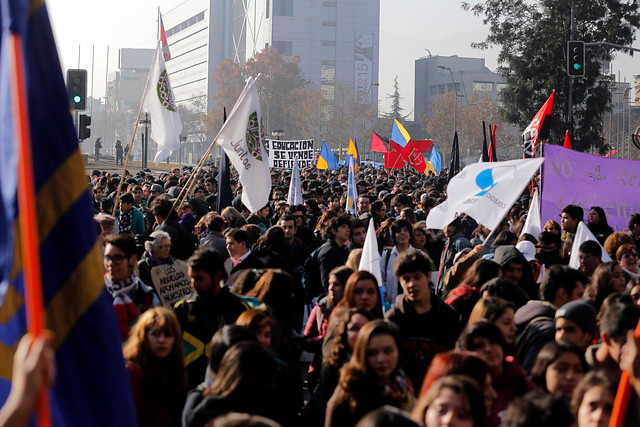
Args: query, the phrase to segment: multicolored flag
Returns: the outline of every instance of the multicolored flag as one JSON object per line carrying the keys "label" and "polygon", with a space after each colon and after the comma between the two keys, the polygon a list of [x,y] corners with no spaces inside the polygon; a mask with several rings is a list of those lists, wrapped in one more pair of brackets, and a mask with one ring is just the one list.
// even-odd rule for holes
{"label": "multicolored flag", "polygon": [[317,160],[317,166],[316,164],[317,169],[326,170],[324,169],[335,170],[339,168],[338,163],[334,154],[324,140],[322,145],[320,153]]}
{"label": "multicolored flag", "polygon": [[171,56],[168,44],[164,26],[163,23],[162,16],[158,10],[160,22],[160,36],[163,56],[165,61],[171,60]]}
{"label": "multicolored flag", "polygon": [[411,137],[408,132],[400,122],[395,118],[392,128],[391,137],[390,139],[400,146],[405,147],[411,139]]}
{"label": "multicolored flag", "polygon": [[161,49],[160,42],[158,42],[147,81],[142,103],[142,110],[148,112],[151,117],[151,130],[150,137],[158,144],[158,150],[153,161],[157,164],[167,159],[173,151],[180,149],[180,134],[182,130],[182,125],[169,79]]}
{"label": "multicolored flag", "polygon": [[372,132],[371,146],[370,150],[376,152],[386,153],[390,151],[390,146],[389,139],[385,137],[381,136],[374,132]]}
{"label": "multicolored flag", "polygon": [[264,207],[268,203],[271,186],[271,180],[268,163],[268,151],[264,137],[260,106],[256,83],[260,75],[254,79],[250,77],[227,119],[214,140],[222,147],[239,174],[239,178],[243,188],[242,195],[242,202],[253,214]]}
{"label": "multicolored flag", "polygon": [[[7,0],[0,3],[2,30],[0,54],[0,219],[0,392],[0,402],[5,402],[11,385],[13,359],[17,344],[28,329],[33,330],[32,317],[40,315],[46,329],[53,331],[56,369],[56,380],[48,395],[50,404],[50,426],[136,426],[137,418],[129,377],[123,361],[120,337],[110,295],[105,291],[101,250],[97,239],[90,194],[86,182],[86,171],[69,107],[68,97],[46,8],[43,1]],[[33,304],[36,296],[32,277],[45,275],[38,288],[42,303],[39,309]],[[33,217],[31,234],[16,225],[24,220]],[[24,248],[32,242],[35,257],[25,257]],[[17,202],[18,197],[31,200],[32,210]],[[19,195],[18,187],[32,189]],[[31,178],[29,184],[22,178]]]}
{"label": "multicolored flag", "polygon": [[431,140],[417,141],[410,140],[403,150],[402,155],[407,164],[411,165],[418,173],[423,174],[427,166],[424,157],[423,153],[431,151],[432,142]]}
{"label": "multicolored flag", "polygon": [[360,161],[358,148],[356,142],[352,139],[350,139],[348,146],[346,160],[345,159],[345,164],[346,166],[350,164],[351,159],[355,159],[354,165],[356,174],[358,171]]}
{"label": "multicolored flag", "polygon": [[554,90],[547,100],[535,116],[532,121],[527,127],[523,133],[524,149],[524,158],[535,157],[538,144],[538,139],[540,135],[543,124],[547,117],[551,115],[553,106],[554,95],[555,91]]}
{"label": "multicolored flag", "polygon": [[489,157],[489,161],[492,162],[497,162],[498,160],[496,152],[496,133],[497,127],[494,123],[494,125],[490,126],[490,138]]}
{"label": "multicolored flag", "polygon": [[358,197],[356,182],[357,182],[355,169],[356,163],[355,158],[351,157],[353,158],[348,159],[348,165],[349,171],[348,176],[347,191],[347,195],[346,206],[345,211],[357,217],[358,213],[357,212],[356,202]]}
{"label": "multicolored flag", "polygon": [[437,177],[440,173],[442,168],[442,163],[441,156],[435,147],[432,147],[427,164],[425,171],[425,173],[432,171]]}

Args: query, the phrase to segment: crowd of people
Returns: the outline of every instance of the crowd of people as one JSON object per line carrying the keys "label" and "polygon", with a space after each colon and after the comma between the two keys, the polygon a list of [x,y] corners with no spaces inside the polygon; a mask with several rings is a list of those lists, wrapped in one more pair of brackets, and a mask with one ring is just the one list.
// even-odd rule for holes
{"label": "crowd of people", "polygon": [[[289,205],[286,199],[292,172],[272,170],[272,189],[267,205],[253,214],[241,202],[242,187],[231,178],[232,205],[218,208],[218,172],[214,166],[199,172],[189,198],[172,207],[194,171],[186,166],[155,177],[148,170],[122,177],[94,171],[90,179],[96,227],[102,240],[106,288],[111,295],[123,342],[123,352],[141,426],[303,425],[538,426],[607,426],[622,369],[629,371],[635,392],[628,417],[638,419],[637,395],[640,391],[640,342],[632,336],[640,318],[640,213],[629,216],[629,231],[613,231],[602,207],[565,206],[559,218],[549,218],[538,236],[522,233],[531,197],[527,189],[493,233],[467,215],[457,218],[442,230],[426,229],[425,221],[431,209],[447,197],[447,178],[361,167],[358,176],[357,216],[345,213],[347,175],[342,171],[302,170],[303,205]],[[162,306],[151,272],[156,265],[173,265],[176,259],[185,261],[192,292],[171,307]],[[362,249],[372,220],[380,256],[381,284],[369,271],[359,270]],[[579,245],[579,270],[568,267],[578,223],[584,221],[597,240]],[[601,262],[605,250],[614,261]],[[115,198],[121,178],[123,194]],[[117,215],[111,215],[117,201]]]}

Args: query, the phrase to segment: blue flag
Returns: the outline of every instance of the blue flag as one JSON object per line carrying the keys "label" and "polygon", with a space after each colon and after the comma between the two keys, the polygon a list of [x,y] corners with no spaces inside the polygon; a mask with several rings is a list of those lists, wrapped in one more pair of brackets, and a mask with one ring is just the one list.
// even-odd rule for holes
{"label": "blue flag", "polygon": [[323,140],[323,144],[319,156],[317,160],[317,169],[324,169],[335,170],[339,167],[338,163],[334,154],[325,142]]}
{"label": "blue flag", "polygon": [[[109,426],[135,426],[137,421],[129,379],[124,366],[120,338],[111,299],[105,289],[100,248],[96,238],[96,226],[92,218],[91,198],[87,185],[85,168],[69,109],[69,102],[45,5],[43,1],[7,0],[0,4],[0,14],[3,25],[0,52],[0,190],[0,349],[0,403],[6,400],[11,384],[11,368],[15,347],[26,330],[22,261],[19,256],[18,216],[15,139],[13,117],[10,76],[19,75],[25,82],[26,92],[18,94],[27,100],[37,216],[37,222],[43,282],[42,288],[46,327],[55,333],[56,380],[50,394],[52,426],[98,425]],[[6,44],[11,33],[20,38],[23,44],[24,69],[14,74],[7,65],[14,60]]]}
{"label": "blue flag", "polygon": [[432,170],[437,177],[440,173],[442,168],[442,162],[441,157],[435,146],[433,146],[428,159],[427,164],[427,168],[425,172]]}

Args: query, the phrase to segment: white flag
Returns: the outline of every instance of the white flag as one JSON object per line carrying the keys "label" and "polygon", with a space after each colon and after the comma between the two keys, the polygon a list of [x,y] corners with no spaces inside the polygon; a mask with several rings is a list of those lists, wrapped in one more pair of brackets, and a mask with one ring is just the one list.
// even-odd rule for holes
{"label": "white flag", "polygon": [[533,196],[525,223],[523,227],[520,235],[527,233],[533,235],[537,239],[542,230],[541,221],[541,214],[540,209],[539,194],[538,189],[536,189]]}
{"label": "white flag", "polygon": [[362,254],[359,266],[359,270],[368,271],[375,277],[381,290],[382,285],[382,278],[380,266],[380,255],[378,251],[378,247],[373,219],[369,219],[369,226],[365,240]]}
{"label": "white flag", "polygon": [[466,167],[449,182],[447,190],[448,198],[430,211],[427,220],[427,229],[442,229],[463,213],[467,214],[488,229],[494,229],[500,222],[543,162],[545,158],[535,158],[500,162],[475,163]]}
{"label": "white flag", "polygon": [[356,159],[352,157],[349,160],[348,169],[349,167],[348,177],[347,192],[346,207],[345,211],[351,214],[356,217],[358,216],[356,203],[358,196],[357,191],[355,170],[356,164]]}
{"label": "white flag", "polygon": [[600,246],[602,250],[602,255],[601,259],[603,263],[613,261],[609,255],[602,247],[593,234],[588,228],[583,221],[579,221],[571,251],[571,256],[568,266],[575,269],[579,269],[580,265],[579,258],[579,246],[586,241],[596,241]]}
{"label": "white flag", "polygon": [[289,190],[287,200],[287,204],[292,205],[299,205],[303,204],[301,185],[299,169],[298,160],[294,157],[294,165],[291,177]]}
{"label": "white flag", "polygon": [[243,188],[242,202],[253,214],[268,204],[271,185],[271,180],[268,163],[268,152],[264,137],[259,99],[256,87],[257,79],[250,78],[235,104],[232,110],[215,139],[218,144],[222,147],[239,174],[239,178]]}
{"label": "white flag", "polygon": [[142,109],[150,114],[151,124],[151,130],[150,137],[158,144],[158,150],[153,161],[157,164],[167,159],[173,151],[180,149],[180,135],[182,127],[173,92],[170,85],[169,78],[166,68],[164,59],[159,41],[154,55],[146,86]]}

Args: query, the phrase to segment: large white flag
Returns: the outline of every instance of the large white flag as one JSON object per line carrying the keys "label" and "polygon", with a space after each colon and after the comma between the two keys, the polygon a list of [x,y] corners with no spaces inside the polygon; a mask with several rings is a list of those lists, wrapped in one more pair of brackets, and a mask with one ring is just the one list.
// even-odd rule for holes
{"label": "large white flag", "polygon": [[257,79],[250,78],[235,104],[232,110],[215,139],[218,144],[222,147],[239,174],[239,178],[243,188],[242,202],[253,214],[268,204],[271,185],[271,181],[268,163],[268,152],[264,138],[259,99],[256,86]]}
{"label": "large white flag", "polygon": [[303,204],[301,185],[299,167],[297,158],[294,158],[294,166],[292,172],[287,200],[287,204],[292,205],[299,205]]}
{"label": "large white flag", "polygon": [[151,130],[150,137],[157,143],[158,147],[154,160],[156,164],[166,160],[172,152],[180,148],[180,135],[182,127],[173,92],[171,88],[160,43],[158,42],[148,77],[142,109],[150,114],[151,124]]}
{"label": "large white flag", "polygon": [[363,250],[359,266],[359,270],[369,271],[377,280],[381,292],[382,294],[382,278],[380,264],[380,255],[378,251],[378,247],[373,219],[370,219],[368,229],[363,248]]}
{"label": "large white flag", "polygon": [[613,261],[609,255],[599,243],[596,238],[582,220],[578,224],[571,251],[571,256],[568,266],[575,269],[579,269],[580,265],[579,256],[579,246],[586,241],[593,241],[597,242],[600,246],[602,250],[602,256],[601,258],[602,262],[609,262]]}
{"label": "large white flag", "polygon": [[540,205],[538,188],[536,189],[532,200],[530,206],[526,220],[521,232],[521,236],[526,233],[533,235],[537,239],[542,230]]}
{"label": "large white flag", "polygon": [[499,223],[522,192],[531,178],[537,171],[545,158],[535,158],[500,162],[475,163],[466,167],[449,182],[447,190],[448,198],[430,211],[427,220],[427,228],[434,229],[442,229],[460,215],[465,213],[489,229],[494,229]]}

